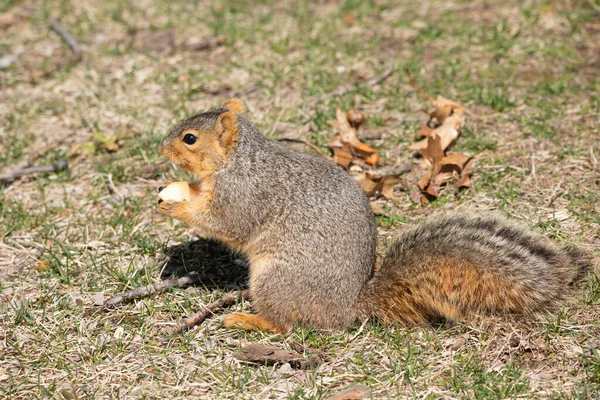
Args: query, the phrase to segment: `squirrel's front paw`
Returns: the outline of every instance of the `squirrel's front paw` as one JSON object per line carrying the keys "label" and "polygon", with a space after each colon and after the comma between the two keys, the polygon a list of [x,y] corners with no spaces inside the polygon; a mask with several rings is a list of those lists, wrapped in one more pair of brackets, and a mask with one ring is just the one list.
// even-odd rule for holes
{"label": "squirrel's front paw", "polygon": [[165,200],[159,199],[158,202],[159,209],[160,213],[167,216],[174,217],[177,213],[178,209],[181,204],[181,202],[170,200]]}

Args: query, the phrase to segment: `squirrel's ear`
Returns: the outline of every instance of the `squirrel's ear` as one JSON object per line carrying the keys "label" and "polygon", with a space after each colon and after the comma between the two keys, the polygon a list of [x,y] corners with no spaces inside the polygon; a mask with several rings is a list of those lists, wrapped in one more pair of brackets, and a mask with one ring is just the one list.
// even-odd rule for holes
{"label": "squirrel's ear", "polygon": [[244,113],[245,109],[245,107],[242,101],[238,99],[229,99],[223,103],[221,107],[232,112],[240,114]]}
{"label": "squirrel's ear", "polygon": [[228,111],[220,114],[214,126],[213,131],[218,137],[219,142],[221,146],[226,152],[237,142],[238,136],[238,129],[237,118],[234,113]]}

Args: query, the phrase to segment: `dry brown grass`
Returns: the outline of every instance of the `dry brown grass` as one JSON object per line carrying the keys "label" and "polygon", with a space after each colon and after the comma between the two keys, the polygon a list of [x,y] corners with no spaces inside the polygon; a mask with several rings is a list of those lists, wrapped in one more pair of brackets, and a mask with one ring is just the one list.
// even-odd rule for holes
{"label": "dry brown grass", "polygon": [[[160,216],[155,209],[153,190],[161,183],[182,175],[157,156],[156,145],[176,120],[217,105],[226,98],[239,96],[247,103],[251,117],[267,136],[308,139],[322,146],[335,134],[327,123],[337,107],[355,106],[370,117],[362,136],[382,154],[386,168],[412,159],[405,147],[426,115],[418,111],[427,105],[400,71],[380,85],[358,88],[342,96],[318,100],[345,84],[365,82],[382,74],[394,57],[399,71],[409,68],[426,91],[460,101],[479,115],[496,115],[486,120],[469,119],[456,148],[479,157],[473,188],[459,195],[448,190],[440,200],[427,207],[415,207],[400,186],[397,203],[376,200],[388,213],[379,217],[382,245],[405,224],[441,209],[501,210],[558,240],[575,242],[598,255],[600,214],[599,129],[600,26],[597,0],[540,2],[435,2],[351,1],[235,3],[205,1],[195,6],[184,2],[50,2],[4,0],[0,6],[0,55],[15,55],[18,61],[0,72],[0,166],[10,168],[53,141],[63,141],[37,161],[38,165],[68,158],[69,172],[21,179],[0,189],[0,398],[325,398],[355,382],[370,386],[373,398],[597,398],[600,391],[600,283],[594,275],[562,311],[538,321],[519,322],[488,319],[444,329],[380,327],[374,322],[347,332],[318,332],[302,327],[285,336],[227,330],[217,316],[182,336],[166,334],[180,318],[244,283],[244,270],[231,255],[211,243],[197,242],[193,229]],[[328,361],[313,370],[250,366],[232,356],[243,344],[258,341],[289,347],[295,341]],[[168,271],[202,271],[204,285],[171,291],[108,310],[93,305],[98,293],[109,295],[159,281],[165,253],[174,255]],[[46,23],[52,14],[77,38],[83,49],[83,61],[32,81],[32,76],[70,58],[70,49]],[[189,44],[216,37],[225,41],[202,51],[189,50]]]}

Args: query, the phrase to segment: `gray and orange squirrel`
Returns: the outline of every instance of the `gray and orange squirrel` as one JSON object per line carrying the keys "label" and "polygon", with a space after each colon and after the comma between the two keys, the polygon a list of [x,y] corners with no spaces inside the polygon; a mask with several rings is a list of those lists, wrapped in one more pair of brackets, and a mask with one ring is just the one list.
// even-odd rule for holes
{"label": "gray and orange squirrel", "polygon": [[301,153],[263,137],[244,114],[243,102],[233,99],[225,102],[222,107],[188,118],[175,127],[159,146],[159,152],[178,166],[195,174],[198,180],[190,184],[190,201],[159,201],[160,213],[189,223],[202,234],[220,241],[246,256],[249,264],[249,289],[255,314],[231,313],[224,316],[224,325],[285,333],[300,321],[318,329],[345,328],[365,318],[376,317],[383,323],[425,324],[431,322],[455,322],[478,314],[529,315],[551,310],[570,292],[570,287],[586,275],[593,262],[587,254],[573,246],[563,247],[499,216],[480,217],[453,213],[429,219],[403,232],[390,247],[379,270],[375,272],[377,232],[373,213],[367,198],[349,174],[328,160]]}

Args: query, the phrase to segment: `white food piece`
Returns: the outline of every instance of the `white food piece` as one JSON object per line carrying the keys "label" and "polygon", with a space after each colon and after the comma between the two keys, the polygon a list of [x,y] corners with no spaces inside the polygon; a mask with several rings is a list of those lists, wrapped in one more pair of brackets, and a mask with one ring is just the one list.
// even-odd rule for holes
{"label": "white food piece", "polygon": [[190,190],[189,186],[187,182],[175,182],[170,184],[165,188],[158,193],[159,199],[166,201],[188,201],[191,199]]}

